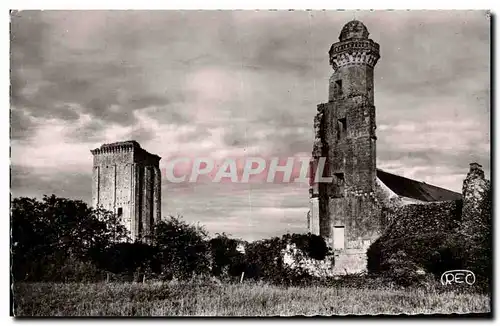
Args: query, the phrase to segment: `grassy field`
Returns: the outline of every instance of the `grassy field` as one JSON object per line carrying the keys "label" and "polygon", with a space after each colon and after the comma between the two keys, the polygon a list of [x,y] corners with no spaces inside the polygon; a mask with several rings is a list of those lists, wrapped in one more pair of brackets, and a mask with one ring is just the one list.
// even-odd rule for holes
{"label": "grassy field", "polygon": [[373,314],[489,313],[490,309],[490,298],[486,295],[418,289],[385,289],[353,288],[341,286],[280,287],[263,284],[224,284],[206,283],[202,284],[186,283],[157,283],[100,283],[86,284],[82,283],[64,284],[40,283],[21,283],[14,286],[15,316],[267,316]]}

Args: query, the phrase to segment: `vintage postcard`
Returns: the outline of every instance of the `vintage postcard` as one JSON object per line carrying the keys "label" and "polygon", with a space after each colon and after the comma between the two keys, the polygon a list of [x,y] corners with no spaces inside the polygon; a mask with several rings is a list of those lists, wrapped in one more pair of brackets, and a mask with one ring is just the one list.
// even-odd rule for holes
{"label": "vintage postcard", "polygon": [[492,270],[491,123],[491,12],[483,10],[336,11],[332,10],[97,10],[19,10],[10,12],[11,282],[13,316],[165,316],[258,317],[262,316],[435,315],[491,317]]}

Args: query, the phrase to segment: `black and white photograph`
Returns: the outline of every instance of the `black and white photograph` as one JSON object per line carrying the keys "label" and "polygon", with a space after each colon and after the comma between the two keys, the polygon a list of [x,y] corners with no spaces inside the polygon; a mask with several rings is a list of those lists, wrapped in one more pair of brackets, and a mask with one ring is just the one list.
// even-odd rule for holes
{"label": "black and white photograph", "polygon": [[494,13],[488,10],[73,10],[18,10],[9,10],[10,28],[10,200],[10,312],[12,317],[304,317],[387,316],[492,317],[493,268],[492,187],[492,41]]}

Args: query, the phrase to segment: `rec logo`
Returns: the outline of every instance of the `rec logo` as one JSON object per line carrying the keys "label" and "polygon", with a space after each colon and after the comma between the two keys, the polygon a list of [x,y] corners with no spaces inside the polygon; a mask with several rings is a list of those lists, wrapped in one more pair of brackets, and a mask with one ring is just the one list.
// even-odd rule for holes
{"label": "rec logo", "polygon": [[468,270],[451,270],[443,273],[441,277],[441,281],[442,285],[455,284],[461,284],[465,283],[469,285],[473,285],[474,284],[476,280],[475,276],[473,272]]}

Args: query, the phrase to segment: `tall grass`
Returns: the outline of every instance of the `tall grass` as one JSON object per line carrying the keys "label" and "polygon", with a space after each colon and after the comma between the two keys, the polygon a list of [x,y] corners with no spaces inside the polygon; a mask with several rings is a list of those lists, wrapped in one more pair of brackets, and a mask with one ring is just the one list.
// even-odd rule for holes
{"label": "tall grass", "polygon": [[435,314],[464,313],[490,313],[490,298],[482,294],[415,288],[407,289],[383,288],[378,289],[366,288],[355,288],[338,285],[333,286],[281,287],[260,283],[226,284],[211,282],[196,283],[159,282],[155,283],[80,283],[19,283],[14,286],[14,315],[19,316],[267,316],[375,314]]}

